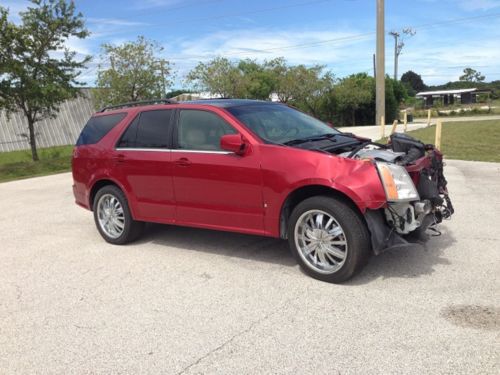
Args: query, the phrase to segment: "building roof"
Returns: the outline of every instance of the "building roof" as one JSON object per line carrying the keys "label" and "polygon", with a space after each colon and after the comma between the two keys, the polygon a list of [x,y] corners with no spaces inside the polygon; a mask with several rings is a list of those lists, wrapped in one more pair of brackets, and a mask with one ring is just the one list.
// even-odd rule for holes
{"label": "building roof", "polygon": [[416,96],[423,96],[440,95],[444,95],[459,94],[473,92],[477,91],[477,88],[470,88],[466,89],[461,89],[445,90],[429,91],[425,91],[417,93]]}

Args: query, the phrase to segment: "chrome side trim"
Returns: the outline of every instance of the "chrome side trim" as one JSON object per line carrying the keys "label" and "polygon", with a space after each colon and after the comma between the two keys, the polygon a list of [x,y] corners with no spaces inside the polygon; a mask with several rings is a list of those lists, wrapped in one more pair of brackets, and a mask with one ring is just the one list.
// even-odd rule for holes
{"label": "chrome side trim", "polygon": [[232,152],[226,151],[222,151],[200,150],[195,150],[175,149],[171,149],[149,148],[115,148],[116,151],[136,151],[157,152],[179,152],[196,153],[217,154],[233,154]]}
{"label": "chrome side trim", "polygon": [[170,151],[175,152],[181,152],[198,153],[217,154],[232,154],[232,152],[224,151],[219,151],[201,150],[195,150],[177,149],[173,149]]}
{"label": "chrome side trim", "polygon": [[151,148],[115,148],[116,151],[137,151],[156,152],[170,152],[173,150],[169,149]]}

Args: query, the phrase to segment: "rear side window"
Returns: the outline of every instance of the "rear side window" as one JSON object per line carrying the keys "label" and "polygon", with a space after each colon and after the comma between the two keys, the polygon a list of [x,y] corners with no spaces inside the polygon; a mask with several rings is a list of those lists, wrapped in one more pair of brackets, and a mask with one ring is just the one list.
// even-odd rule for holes
{"label": "rear side window", "polygon": [[127,129],[117,145],[120,148],[168,148],[171,128],[171,121],[173,110],[156,110],[152,111],[146,111],[137,116]]}
{"label": "rear side window", "polygon": [[77,141],[76,146],[86,145],[90,144],[94,144],[98,142],[116,126],[126,115],[126,113],[117,113],[119,114],[114,114],[92,117],[87,123],[83,129]]}
{"label": "rear side window", "polygon": [[128,127],[117,145],[117,147],[122,148],[131,148],[136,147],[136,142],[137,132],[139,121],[140,115],[137,115],[130,125]]}

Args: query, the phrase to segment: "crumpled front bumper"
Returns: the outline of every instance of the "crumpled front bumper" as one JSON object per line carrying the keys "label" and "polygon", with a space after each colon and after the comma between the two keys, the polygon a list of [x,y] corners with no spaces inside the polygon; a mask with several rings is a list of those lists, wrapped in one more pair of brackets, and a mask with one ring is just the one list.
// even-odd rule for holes
{"label": "crumpled front bumper", "polygon": [[413,232],[408,235],[402,235],[396,232],[386,221],[383,209],[376,210],[366,210],[364,217],[371,235],[371,239],[372,249],[375,255],[376,255],[393,248],[398,248],[412,245],[416,243],[420,242],[426,238],[425,232],[428,227],[434,223],[434,218],[432,214],[426,215],[422,221],[420,226]]}

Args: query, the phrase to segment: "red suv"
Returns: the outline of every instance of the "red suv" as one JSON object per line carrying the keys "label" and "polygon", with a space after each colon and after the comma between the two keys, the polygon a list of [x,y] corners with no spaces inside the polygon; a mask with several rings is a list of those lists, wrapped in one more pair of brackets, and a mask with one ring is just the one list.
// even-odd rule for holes
{"label": "red suv", "polygon": [[113,244],[126,244],[141,235],[145,221],[237,232],[288,239],[292,253],[306,273],[318,279],[331,282],[346,281],[359,270],[371,254],[421,238],[426,228],[450,216],[453,211],[446,189],[446,181],[442,173],[442,155],[430,145],[425,145],[403,134],[394,134],[389,145],[381,145],[349,133],[343,133],[316,119],[286,105],[263,101],[227,99],[215,99],[179,103],[166,100],[130,103],[105,108],[91,117],[81,133],[74,150],[72,164],[76,204],[93,211],[97,229],[105,240]]}

